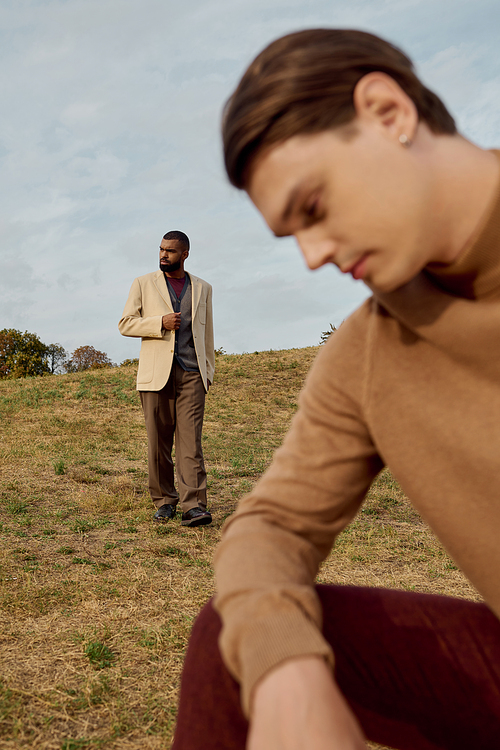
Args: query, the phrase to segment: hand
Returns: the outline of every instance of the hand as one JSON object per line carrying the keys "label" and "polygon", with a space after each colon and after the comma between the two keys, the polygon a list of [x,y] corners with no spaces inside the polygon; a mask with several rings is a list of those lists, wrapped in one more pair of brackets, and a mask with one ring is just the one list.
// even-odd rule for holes
{"label": "hand", "polygon": [[180,327],[181,317],[181,313],[170,313],[162,317],[162,328],[166,330],[178,330]]}
{"label": "hand", "polygon": [[259,682],[255,690],[247,750],[366,750],[366,744],[355,718],[334,681],[329,667],[320,657],[308,656],[288,661],[274,669]]}

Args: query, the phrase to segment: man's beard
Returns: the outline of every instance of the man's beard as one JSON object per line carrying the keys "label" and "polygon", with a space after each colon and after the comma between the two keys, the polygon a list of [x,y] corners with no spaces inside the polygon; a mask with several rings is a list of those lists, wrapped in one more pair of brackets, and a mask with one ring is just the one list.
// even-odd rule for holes
{"label": "man's beard", "polygon": [[168,263],[164,261],[160,261],[160,269],[164,272],[174,272],[180,269],[181,265],[181,261],[180,260],[174,263]]}

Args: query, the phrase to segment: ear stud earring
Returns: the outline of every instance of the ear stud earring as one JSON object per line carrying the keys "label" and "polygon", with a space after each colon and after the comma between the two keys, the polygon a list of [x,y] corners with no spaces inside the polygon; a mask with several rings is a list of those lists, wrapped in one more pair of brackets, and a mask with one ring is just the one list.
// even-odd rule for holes
{"label": "ear stud earring", "polygon": [[401,134],[399,137],[399,141],[404,147],[408,148],[412,145],[412,141],[405,135],[407,134]]}

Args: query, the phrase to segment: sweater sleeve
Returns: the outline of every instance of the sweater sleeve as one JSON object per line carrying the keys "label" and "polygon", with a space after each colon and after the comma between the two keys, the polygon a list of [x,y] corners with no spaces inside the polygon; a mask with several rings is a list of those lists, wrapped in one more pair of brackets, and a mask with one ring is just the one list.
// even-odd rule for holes
{"label": "sweater sleeve", "polygon": [[317,654],[333,661],[331,650],[321,633],[322,615],[314,584],[319,566],[329,553],[337,535],[354,517],[371,483],[383,466],[363,420],[362,403],[366,377],[368,302],[333,335],[318,356],[300,396],[299,409],[281,448],[276,452],[272,465],[226,523],[215,560],[217,583],[216,607],[223,621],[220,648],[228,669],[241,684],[243,709],[249,715],[252,688],[265,673],[285,660],[296,656]]}

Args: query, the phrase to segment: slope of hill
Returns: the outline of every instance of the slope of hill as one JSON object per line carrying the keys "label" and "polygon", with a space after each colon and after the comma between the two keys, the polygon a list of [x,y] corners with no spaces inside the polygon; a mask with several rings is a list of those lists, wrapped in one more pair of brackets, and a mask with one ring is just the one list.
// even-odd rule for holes
{"label": "slope of hill", "polygon": [[[152,524],[152,508],[147,491],[146,438],[133,368],[116,368],[69,375],[0,382],[1,442],[0,475],[0,606],[2,649],[0,660],[0,745],[5,748],[48,750],[165,748],[171,738],[182,657],[194,616],[213,591],[212,556],[223,522],[269,463],[295,411],[298,394],[317,348],[218,357],[216,378],[207,400],[204,440],[213,526],[185,530],[178,519],[161,526]],[[415,513],[388,472],[380,474],[358,518],[342,536],[320,573],[320,580],[400,587],[475,597],[474,593]]]}

